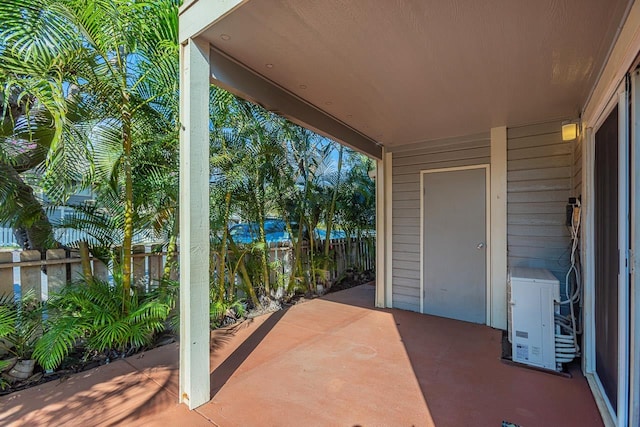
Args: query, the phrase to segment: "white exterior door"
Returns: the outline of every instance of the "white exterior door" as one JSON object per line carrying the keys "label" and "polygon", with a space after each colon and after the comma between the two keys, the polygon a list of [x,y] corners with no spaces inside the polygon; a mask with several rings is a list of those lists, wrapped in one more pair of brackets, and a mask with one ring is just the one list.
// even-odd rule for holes
{"label": "white exterior door", "polygon": [[429,314],[477,323],[486,323],[487,288],[487,175],[488,171],[486,167],[474,167],[466,169],[427,171],[423,172],[423,205],[422,250],[423,312]]}

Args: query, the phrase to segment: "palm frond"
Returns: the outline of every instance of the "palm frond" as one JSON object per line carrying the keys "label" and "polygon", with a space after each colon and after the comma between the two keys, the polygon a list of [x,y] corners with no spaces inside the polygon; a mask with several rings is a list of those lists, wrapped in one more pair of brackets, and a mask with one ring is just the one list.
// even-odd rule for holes
{"label": "palm frond", "polygon": [[[164,330],[166,321],[175,303],[175,292],[166,283],[163,293],[159,290],[149,294],[140,296],[135,292],[128,295],[124,294],[120,279],[116,279],[116,285],[112,286],[107,282],[93,279],[86,283],[81,282],[67,287],[52,298],[48,308],[51,314],[46,331],[36,346],[34,357],[46,369],[56,368],[61,363],[79,339],[86,340],[86,351],[103,351],[113,349],[121,352],[128,348],[139,348],[150,343],[155,334]],[[123,311],[123,300],[127,301],[128,311]]]}
{"label": "palm frond", "polygon": [[56,318],[54,322],[49,322],[49,328],[37,342],[33,354],[34,359],[45,369],[54,369],[59,366],[79,339],[83,337],[91,329],[85,318],[78,316],[62,316]]}

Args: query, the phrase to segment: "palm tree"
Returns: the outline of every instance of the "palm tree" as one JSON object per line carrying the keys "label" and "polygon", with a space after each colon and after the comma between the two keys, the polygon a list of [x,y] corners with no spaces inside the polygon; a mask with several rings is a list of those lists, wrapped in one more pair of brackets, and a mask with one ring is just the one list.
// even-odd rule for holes
{"label": "palm tree", "polygon": [[265,294],[269,297],[271,293],[270,280],[270,271],[268,258],[269,246],[266,238],[265,223],[269,213],[276,211],[276,203],[269,195],[269,189],[275,179],[286,166],[286,157],[282,145],[279,140],[279,130],[274,124],[274,118],[269,112],[255,107],[253,111],[253,118],[244,129],[241,140],[243,144],[242,150],[244,154],[241,166],[244,172],[238,196],[240,210],[243,216],[257,224],[258,234],[258,243],[256,247],[259,253],[261,270],[261,279]]}
{"label": "palm tree", "polygon": [[321,218],[326,217],[327,208],[333,205],[327,189],[336,178],[330,159],[334,145],[313,132],[291,123],[283,123],[281,126],[283,135],[282,137],[285,149],[288,154],[290,181],[282,180],[280,192],[287,195],[279,198],[279,209],[282,215],[286,218],[292,214],[297,216],[298,232],[294,240],[294,263],[289,280],[289,290],[293,291],[297,282],[304,278],[304,270],[302,262],[302,245],[305,239],[309,238],[309,253],[311,273],[307,284],[311,290],[315,289],[316,271],[314,265],[316,261],[314,234],[315,229]]}
{"label": "palm tree", "polygon": [[[56,246],[51,225],[43,208],[28,180],[28,172],[43,166],[54,134],[53,129],[48,125],[51,121],[45,111],[39,110],[33,99],[14,86],[5,85],[5,92],[0,94],[0,140],[4,143],[0,144],[0,224],[7,224],[13,227],[19,244],[27,249],[35,249],[43,252],[50,247]],[[0,67],[0,81],[7,81]]]}
{"label": "palm tree", "polygon": [[[352,260],[353,256],[351,245],[354,236],[359,239],[363,237],[366,231],[375,230],[375,184],[369,176],[369,172],[374,166],[371,159],[362,154],[350,151],[347,157],[348,171],[338,193],[336,205],[336,221],[347,234],[347,258]],[[374,243],[368,239],[370,244]]]}
{"label": "palm tree", "polygon": [[343,161],[344,146],[340,144],[338,150],[337,170],[335,176],[335,182],[332,183],[332,192],[331,201],[326,213],[325,226],[326,224],[326,232],[324,244],[324,255],[323,253],[324,263],[323,270],[327,271],[329,267],[329,258],[331,235],[333,227],[338,194],[341,184],[341,176]]}
{"label": "palm tree", "polygon": [[[235,244],[229,232],[230,217],[237,205],[236,197],[241,189],[244,172],[242,168],[242,158],[247,154],[242,151],[242,132],[252,117],[252,105],[213,85],[210,94],[211,101],[210,118],[212,131],[210,132],[211,144],[211,182],[210,189],[212,230],[221,230],[221,233],[214,233],[214,241],[211,248],[218,248],[218,272],[217,283],[218,291],[214,301],[222,303],[228,296],[232,301],[235,297],[235,291],[232,285],[227,293],[227,278],[234,278],[235,270],[229,257],[229,245],[237,260],[237,264],[243,275],[245,288],[252,300],[253,304],[257,306],[259,302],[244,263],[244,257]],[[234,281],[229,279],[230,286]]]}
{"label": "palm tree", "polygon": [[[135,204],[141,197],[134,197],[134,164],[137,152],[153,142],[169,145],[167,152],[175,152],[177,129],[177,1],[148,2],[125,0],[10,0],[0,4],[0,60],[7,87],[16,87],[35,100],[40,108],[51,116],[54,132],[47,155],[42,185],[50,197],[60,201],[77,186],[92,187],[101,195],[111,193],[111,207],[122,205],[116,223],[122,223],[122,254],[123,292],[128,293],[131,285],[131,246],[138,212]],[[69,114],[75,105],[85,113],[80,121],[70,121]],[[162,215],[175,215],[175,202],[163,203]],[[74,96],[67,96],[71,88]]]}

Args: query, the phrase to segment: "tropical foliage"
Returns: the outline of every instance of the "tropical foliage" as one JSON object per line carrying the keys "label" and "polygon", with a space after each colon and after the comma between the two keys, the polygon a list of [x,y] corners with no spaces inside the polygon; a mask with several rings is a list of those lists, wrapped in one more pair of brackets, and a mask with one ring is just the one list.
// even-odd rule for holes
{"label": "tropical foliage", "polygon": [[[213,86],[211,93],[211,227],[214,232],[212,242],[219,271],[226,272],[217,276],[215,282],[218,300],[235,297],[233,279],[239,273],[244,284],[250,284],[248,293],[255,305],[257,301],[256,293],[272,297],[287,295],[299,289],[314,291],[318,281],[323,281],[331,259],[330,246],[322,239],[317,239],[315,230],[322,227],[325,235],[331,236],[331,231],[339,226],[349,237],[356,237],[373,228],[375,213],[375,186],[369,175],[374,163],[365,157],[270,113]],[[268,254],[269,245],[266,239],[265,220],[270,217],[281,218],[285,223],[293,248],[294,265],[284,283],[273,279]],[[234,216],[256,225],[257,237],[251,246],[239,248],[229,231],[230,219]],[[302,245],[309,245],[309,259],[303,259]]]}
{"label": "tropical foliage", "polygon": [[[61,246],[55,239],[56,228],[74,228],[82,231],[83,240],[71,243],[67,249],[80,249],[86,262],[90,255],[112,265],[116,282],[110,283],[93,278],[90,263],[84,262],[84,280],[67,286],[46,303],[47,320],[32,331],[36,341],[28,341],[34,357],[46,370],[58,366],[70,351],[79,345],[89,352],[115,351],[122,353],[148,345],[155,335],[173,322],[175,286],[168,278],[176,276],[178,241],[178,86],[179,77],[177,0],[9,0],[0,3],[0,224],[10,224],[20,237],[23,248],[44,250]],[[284,298],[298,291],[316,291],[316,284],[325,284],[332,257],[330,244],[316,232],[320,229],[330,238],[332,230],[340,229],[351,239],[371,232],[375,211],[374,185],[368,174],[374,165],[369,159],[213,86],[210,93],[211,324],[216,327],[230,318],[241,316],[248,307]],[[133,238],[136,234],[161,236],[168,263],[159,287],[148,292],[132,283],[131,260]],[[274,274],[266,228],[270,218],[282,219],[291,241],[293,267],[286,273]],[[70,197],[79,191],[91,191],[93,203],[74,206],[73,213],[60,223],[51,222],[47,214],[57,206],[66,206]],[[234,220],[256,225],[256,238],[251,243],[235,241],[229,230]],[[0,304],[0,340],[19,325],[9,304]]]}
{"label": "tropical foliage", "polygon": [[[41,335],[42,329],[42,304],[31,289],[19,298],[9,294],[0,295],[0,373],[4,373],[0,377],[0,389],[4,389],[13,382],[20,380],[23,376],[27,377],[31,375],[34,365],[30,360],[36,344]],[[21,364],[20,371],[9,370],[17,364]]]}
{"label": "tropical foliage", "polygon": [[[92,351],[103,352],[113,350],[123,355],[149,344],[153,341],[154,335],[165,330],[166,322],[171,310],[175,305],[175,292],[170,292],[160,295],[158,291],[143,293],[135,291],[128,294],[122,292],[122,284],[119,279],[115,286],[103,281],[93,279],[89,281],[83,281],[69,285],[47,302],[49,316],[45,324],[45,332],[36,344],[33,356],[46,370],[56,368],[75,345],[82,341],[85,355]],[[122,310],[126,306],[129,310]]]}
{"label": "tropical foliage", "polygon": [[[175,206],[175,191],[168,191],[165,197],[149,198],[144,190],[161,191],[167,182],[166,173],[175,166],[175,144],[177,132],[177,24],[176,5],[170,1],[157,2],[55,0],[14,0],[0,5],[2,21],[0,55],[6,98],[17,93],[14,104],[26,106],[13,114],[14,109],[5,108],[7,121],[14,124],[12,138],[21,142],[27,137],[32,151],[40,151],[40,183],[50,199],[60,203],[77,189],[90,188],[99,194],[99,205],[83,215],[84,224],[103,246],[107,242],[122,246],[118,261],[123,270],[123,291],[128,293],[131,283],[131,248],[135,224],[149,223],[154,225],[171,223]],[[28,131],[42,128],[48,131],[46,139],[33,137]],[[12,214],[18,218],[25,214],[18,205]],[[24,127],[30,135],[15,135]],[[145,200],[152,200],[153,211],[146,205]],[[141,187],[134,191],[134,182]],[[122,231],[114,236],[113,229]]]}
{"label": "tropical foliage", "polygon": [[30,291],[21,297],[16,299],[13,295],[7,294],[0,296],[0,353],[4,353],[20,359],[30,359],[36,343],[40,336],[41,331],[42,305],[36,297],[34,291]]}

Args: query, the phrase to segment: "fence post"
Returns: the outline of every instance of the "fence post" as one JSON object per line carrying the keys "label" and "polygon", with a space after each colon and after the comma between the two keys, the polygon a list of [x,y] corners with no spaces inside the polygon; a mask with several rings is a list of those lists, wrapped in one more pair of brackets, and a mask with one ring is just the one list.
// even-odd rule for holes
{"label": "fence post", "polygon": [[12,228],[0,225],[0,244],[5,245],[16,245],[17,247],[17,242]]}
{"label": "fence post", "polygon": [[[83,279],[83,271],[82,266],[80,262],[76,262],[72,263],[69,263],[70,269],[70,278],[71,282],[79,281]],[[75,250],[70,252],[69,259],[80,259],[80,254]]]}
{"label": "fence post", "polygon": [[371,270],[375,270],[376,249],[376,241],[377,237],[373,237],[375,238],[371,238],[370,243],[371,263],[370,268]]}
{"label": "fence post", "polygon": [[364,270],[366,271],[370,269],[370,258],[371,260],[370,254],[371,250],[370,252],[369,238],[367,236],[364,240],[365,256],[365,268]]}
{"label": "fence post", "polygon": [[345,269],[344,245],[344,239],[337,239],[335,249],[336,256],[335,254],[336,262],[335,260],[336,268],[336,279],[338,279],[344,271]]}
{"label": "fence post", "polygon": [[[31,267],[20,267],[21,294],[24,296],[27,291],[33,290],[37,299],[40,300],[42,296],[41,279],[41,266],[33,266]],[[35,250],[29,250],[20,252],[20,262],[33,261],[37,261],[41,260],[41,255],[39,251]]]}
{"label": "fence post", "polygon": [[152,248],[152,253],[149,257],[149,283],[151,290],[158,287],[163,274],[163,256],[156,253],[162,252],[162,245],[157,245]]}
{"label": "fence post", "polygon": [[[47,265],[47,296],[49,297],[52,293],[60,290],[66,283],[66,264],[58,264],[54,265]],[[46,260],[57,260],[66,258],[66,251],[63,249],[50,249],[46,251]]]}
{"label": "fence post", "polygon": [[13,294],[13,267],[2,268],[2,264],[12,263],[13,259],[13,252],[0,252],[0,294]]}
{"label": "fence post", "polygon": [[[137,284],[139,280],[144,278],[145,274],[145,265],[146,257],[140,256],[132,256],[133,269],[133,283]],[[145,254],[145,245],[134,245],[132,248],[132,254]]]}
{"label": "fence post", "polygon": [[283,274],[285,278],[284,282],[286,287],[288,285],[288,281],[294,268],[293,263],[294,262],[293,257],[293,248],[290,242],[283,246],[282,250],[283,270]]}
{"label": "fence post", "polygon": [[93,267],[94,277],[98,280],[107,282],[106,281],[108,280],[109,272],[107,265],[106,265],[100,260],[94,257],[93,262]]}
{"label": "fence post", "polygon": [[342,271],[341,266],[342,259],[341,254],[342,246],[340,237],[333,241],[333,272],[334,276],[332,281],[335,282],[339,279],[341,271]]}

